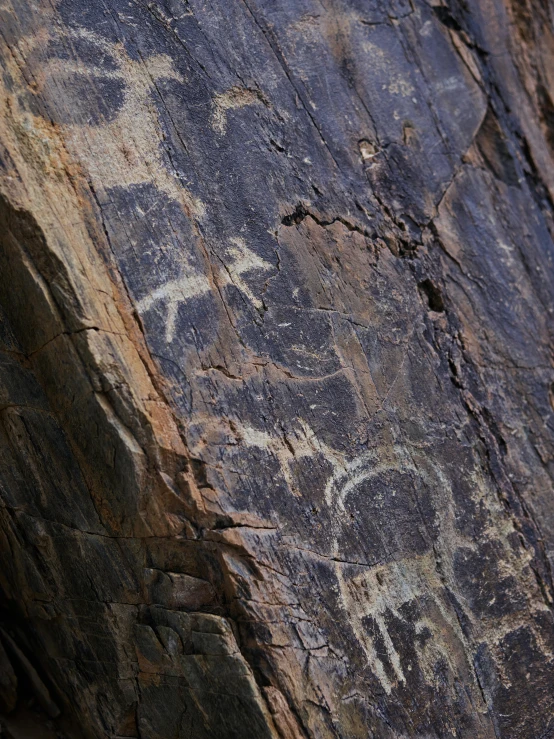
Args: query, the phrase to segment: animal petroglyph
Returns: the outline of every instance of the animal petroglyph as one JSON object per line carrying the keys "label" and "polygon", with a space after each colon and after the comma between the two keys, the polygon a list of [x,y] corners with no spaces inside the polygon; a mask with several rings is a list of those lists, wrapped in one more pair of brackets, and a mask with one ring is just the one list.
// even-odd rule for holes
{"label": "animal petroglyph", "polygon": [[165,302],[167,315],[165,338],[168,343],[174,339],[176,320],[180,304],[185,303],[192,298],[197,297],[210,292],[212,288],[206,276],[201,273],[191,271],[190,275],[186,274],[161,286],[135,304],[140,314],[146,312],[160,302]]}
{"label": "animal petroglyph", "polygon": [[[137,309],[142,313],[152,309],[157,303],[164,303],[167,313],[165,337],[168,344],[174,339],[179,306],[186,303],[190,300],[212,292],[213,287],[206,275],[187,265],[183,275],[162,285],[137,302]],[[247,273],[259,270],[273,270],[273,265],[261,258],[248,248],[241,238],[232,238],[226,252],[227,260],[221,259],[222,265],[217,271],[217,282],[220,288],[232,284],[244,294],[257,309],[262,307],[261,301],[255,296],[243,277]]]}
{"label": "animal petroglyph", "polygon": [[374,453],[369,453],[361,456],[352,461],[348,461],[347,457],[320,440],[308,424],[299,418],[299,428],[295,436],[287,436],[288,445],[282,438],[254,428],[248,425],[235,422],[235,429],[247,447],[254,447],[264,450],[278,460],[283,475],[292,493],[301,497],[301,492],[291,473],[291,463],[302,458],[313,458],[320,453],[332,466],[333,472],[327,484],[325,492],[325,500],[329,506],[334,505],[336,482],[341,480],[345,477],[349,479],[350,472],[355,468],[361,476],[361,471],[369,461],[374,459]]}
{"label": "animal petroglyph", "polygon": [[108,59],[112,64],[96,65],[85,64],[80,61],[54,58],[49,59],[42,68],[42,84],[61,84],[70,91],[70,78],[78,75],[85,79],[113,80],[123,84],[123,101],[112,120],[83,124],[67,123],[64,127],[68,141],[86,162],[90,176],[97,190],[151,183],[172,199],[182,203],[189,214],[201,217],[204,211],[204,205],[183,187],[176,174],[171,173],[171,163],[164,160],[160,143],[164,138],[153,96],[159,94],[158,83],[164,79],[181,83],[185,82],[168,55],[162,54],[136,59],[130,58],[122,44],[112,43],[85,29],[68,30],[71,39],[86,41],[98,49],[99,59]]}
{"label": "animal petroglyph", "polygon": [[[234,421],[234,427],[244,445],[264,450],[279,462],[283,476],[293,494],[299,498],[303,494],[293,474],[292,465],[297,460],[321,455],[331,467],[324,490],[324,499],[330,513],[329,524],[332,535],[330,556],[333,562],[340,597],[351,627],[365,655],[370,668],[389,694],[397,682],[405,682],[406,678],[400,657],[388,632],[387,617],[391,612],[401,618],[400,609],[404,604],[414,600],[427,598],[437,605],[445,625],[457,632],[456,619],[446,611],[436,593],[441,587],[432,551],[393,559],[389,562],[371,566],[362,562],[358,564],[342,561],[341,541],[352,522],[346,507],[349,495],[369,480],[400,471],[412,477],[414,486],[422,479],[429,485],[433,483],[428,473],[417,469],[405,448],[395,443],[392,448],[368,450],[352,458],[322,442],[308,424],[300,419],[299,426],[294,434],[287,434],[287,443],[280,437]],[[440,654],[448,655],[448,648],[440,634],[435,634],[432,645],[425,647],[430,662]],[[433,473],[443,486],[449,484],[439,469]],[[378,635],[368,629],[367,616],[371,618]],[[424,628],[423,623],[415,628]]]}
{"label": "animal petroglyph", "polygon": [[223,267],[228,276],[223,275],[220,284],[233,284],[245,294],[257,309],[261,309],[263,306],[262,301],[254,295],[247,284],[242,277],[242,275],[252,271],[261,270],[269,270],[273,269],[273,265],[261,258],[252,251],[248,249],[243,239],[235,237],[230,240],[232,246],[227,248],[227,255],[231,257],[231,261]]}

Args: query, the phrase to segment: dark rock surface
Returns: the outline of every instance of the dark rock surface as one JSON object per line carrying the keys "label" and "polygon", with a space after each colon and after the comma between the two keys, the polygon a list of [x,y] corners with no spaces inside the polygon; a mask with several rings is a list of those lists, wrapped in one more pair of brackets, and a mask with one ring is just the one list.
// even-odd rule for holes
{"label": "dark rock surface", "polygon": [[554,731],[554,651],[552,557],[554,550],[554,388],[553,339],[554,55],[553,6],[544,0],[468,0],[433,6],[422,0],[154,0],[53,1],[8,0],[0,5],[0,491],[0,724],[10,737],[286,739],[429,737],[548,738]]}

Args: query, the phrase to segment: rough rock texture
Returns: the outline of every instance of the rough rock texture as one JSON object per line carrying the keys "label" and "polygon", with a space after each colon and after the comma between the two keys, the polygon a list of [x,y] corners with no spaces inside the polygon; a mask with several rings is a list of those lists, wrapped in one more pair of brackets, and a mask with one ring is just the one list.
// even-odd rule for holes
{"label": "rough rock texture", "polygon": [[5,0],[0,3],[0,304],[0,699],[7,737],[185,739],[391,739],[395,737],[547,738],[554,733],[554,651],[552,557],[554,552],[554,268],[554,23],[549,0],[451,0],[448,6],[408,0]]}

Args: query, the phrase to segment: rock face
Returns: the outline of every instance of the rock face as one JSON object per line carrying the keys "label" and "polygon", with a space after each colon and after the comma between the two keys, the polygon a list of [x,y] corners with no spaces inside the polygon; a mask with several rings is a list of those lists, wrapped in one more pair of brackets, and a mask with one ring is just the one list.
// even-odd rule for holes
{"label": "rock face", "polygon": [[0,697],[1,723],[8,737],[184,739],[391,739],[395,737],[539,738],[554,732],[554,652],[552,555],[554,551],[554,387],[553,338],[554,58],[553,7],[544,0],[462,0],[434,6],[420,0],[128,0],[8,0],[0,4],[0,307]]}

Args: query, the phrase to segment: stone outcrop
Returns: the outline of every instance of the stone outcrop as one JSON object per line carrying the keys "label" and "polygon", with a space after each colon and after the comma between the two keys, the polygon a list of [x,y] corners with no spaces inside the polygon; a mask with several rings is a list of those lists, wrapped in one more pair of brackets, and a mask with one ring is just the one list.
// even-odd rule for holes
{"label": "stone outcrop", "polygon": [[123,739],[355,739],[404,737],[539,738],[554,731],[553,611],[554,491],[553,237],[554,77],[553,7],[542,0],[468,0],[436,6],[420,0],[154,0],[55,1],[7,0],[0,4],[0,472],[0,726],[12,739]]}

